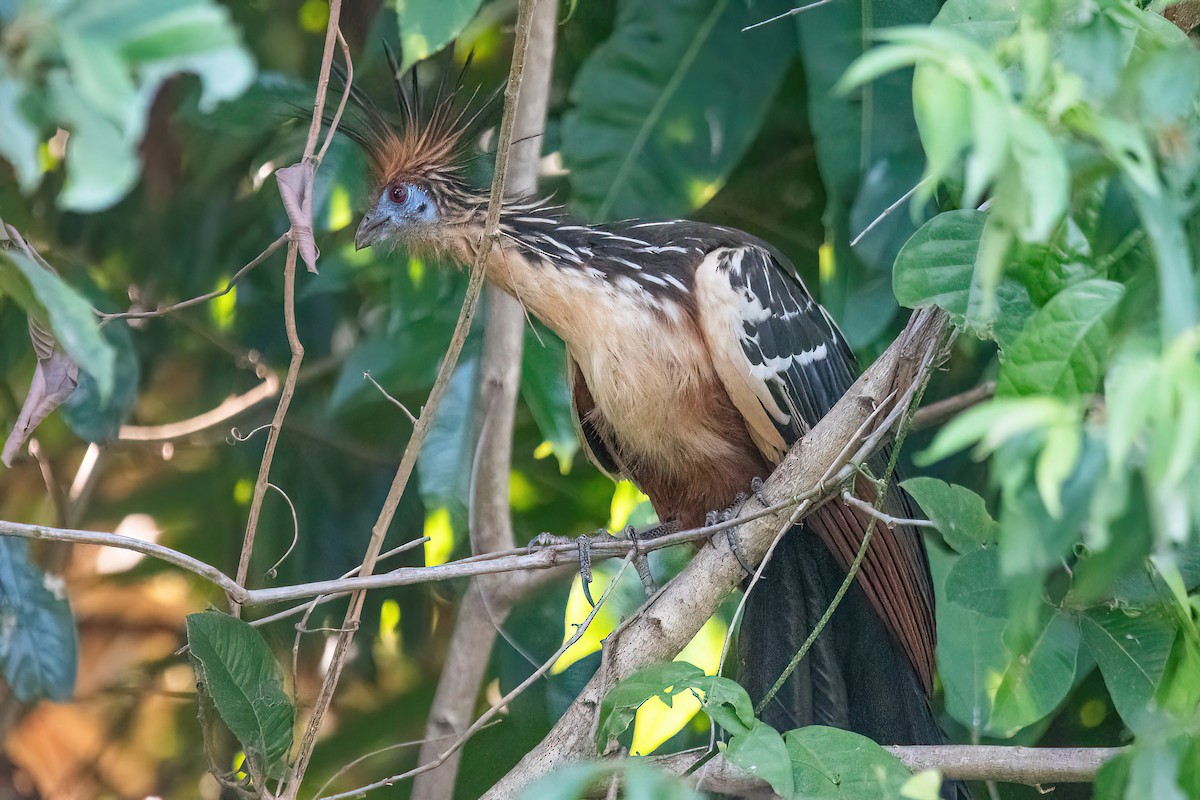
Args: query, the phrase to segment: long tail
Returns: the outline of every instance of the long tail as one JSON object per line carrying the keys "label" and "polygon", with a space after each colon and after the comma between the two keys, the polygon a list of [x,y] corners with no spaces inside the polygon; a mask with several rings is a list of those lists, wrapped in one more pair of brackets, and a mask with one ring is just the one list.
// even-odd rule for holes
{"label": "long tail", "polygon": [[[782,731],[816,723],[851,730],[883,744],[939,744],[945,742],[926,691],[904,650],[887,629],[856,580],[803,660],[760,715],[762,719]],[[789,664],[830,604],[847,574],[813,530],[801,525],[792,529],[780,542],[757,587],[748,599],[739,637],[740,680],[757,706]],[[962,784],[947,783],[942,796],[949,798],[969,798],[969,794]]]}

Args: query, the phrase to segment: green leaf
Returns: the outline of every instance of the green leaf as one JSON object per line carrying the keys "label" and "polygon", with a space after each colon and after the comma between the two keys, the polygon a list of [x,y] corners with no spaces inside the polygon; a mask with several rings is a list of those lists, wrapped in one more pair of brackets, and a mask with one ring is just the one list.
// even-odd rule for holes
{"label": "green leaf", "polygon": [[912,496],[923,511],[936,526],[949,546],[958,552],[964,554],[993,543],[997,540],[1000,527],[988,512],[983,498],[968,488],[929,477],[916,477],[904,481],[900,486]]}
{"label": "green leaf", "polygon": [[704,694],[702,702],[705,712],[725,730],[733,735],[740,735],[751,731],[757,723],[753,705],[745,689],[734,680],[717,676],[705,678],[698,687]]}
{"label": "green leaf", "polygon": [[593,790],[606,788],[613,776],[620,776],[623,791],[621,796],[630,800],[698,800],[701,796],[683,780],[635,759],[613,762],[596,761],[570,764],[557,769],[525,788],[519,796],[523,800],[582,800],[594,796]]}
{"label": "green leaf", "polygon": [[1017,30],[1020,18],[1017,3],[998,3],[993,0],[946,0],[933,23],[937,27],[951,30],[989,49],[1010,36]]}
{"label": "green leaf", "polygon": [[564,116],[562,154],[578,209],[587,217],[595,219],[684,215],[702,204],[720,187],[754,138],[796,50],[787,25],[772,25],[743,35],[740,28],[787,9],[783,0],[747,5],[737,0],[663,0],[653,3],[621,2],[613,36],[589,56],[577,75],[569,95],[574,107]]}
{"label": "green leaf", "polygon": [[286,759],[293,741],[294,707],[285,689],[283,671],[260,634],[248,624],[227,614],[211,611],[187,615],[186,621],[188,645],[198,690],[210,697],[221,718],[243,747],[252,764],[265,775],[272,774]]}
{"label": "green leaf", "polygon": [[22,190],[30,191],[41,178],[41,168],[38,157],[39,138],[36,130],[21,113],[20,107],[23,91],[20,83],[8,75],[4,65],[0,62],[0,154],[12,164],[15,170]]}
{"label": "green leaf", "polygon": [[557,457],[561,474],[569,473],[575,455],[579,449],[579,439],[575,431],[573,403],[568,391],[565,370],[566,360],[565,347],[560,339],[543,329],[540,341],[531,334],[527,336],[522,358],[521,393],[545,442],[549,443],[552,453]]}
{"label": "green leaf", "polygon": [[38,302],[36,306],[25,305],[25,310],[40,321],[47,322],[57,341],[76,364],[94,379],[99,397],[104,400],[110,397],[113,389],[115,352],[103,337],[90,303],[57,276],[20,252],[0,250],[0,284],[10,291],[20,303],[27,296],[10,288],[13,282],[21,279],[4,268],[8,265],[14,266]]}
{"label": "green leaf", "polygon": [[792,761],[795,797],[811,800],[838,800],[899,798],[901,788],[911,776],[909,770],[897,759],[873,741],[861,735],[839,729],[815,725],[787,732],[783,737]]}
{"label": "green leaf", "polygon": [[884,75],[872,83],[845,94],[836,86],[870,41],[872,31],[929,23],[937,11],[937,0],[866,0],[859,2],[823,4],[796,16],[806,86],[808,112],[826,204],[825,217],[829,257],[822,256],[821,301],[840,325],[851,346],[859,349],[872,343],[894,318],[897,310],[888,293],[888,278],[898,247],[919,226],[925,211],[913,212],[913,205],[901,207],[851,249],[850,241],[918,183],[925,161],[912,108],[912,77],[907,70]]}
{"label": "green leaf", "polygon": [[1173,199],[1166,193],[1152,195],[1130,180],[1128,188],[1154,252],[1160,297],[1161,335],[1165,344],[1196,325],[1200,314],[1197,309],[1197,289],[1192,252],[1183,222],[1185,215],[1184,204]]}
{"label": "green leaf", "polygon": [[[1005,575],[1040,576],[1059,565],[1078,539],[1080,529],[1088,513],[1105,467],[1105,452],[1098,440],[1089,437],[1082,439],[1079,456],[1065,481],[1055,485],[1057,505],[1052,509],[1045,501],[1046,486],[1039,484],[1040,475],[1030,475],[1030,469],[1039,470],[1047,449],[1042,448],[1035,459],[1040,446],[1033,437],[1026,440],[1017,440],[999,451],[992,466],[1004,486],[999,517],[1001,527],[1000,550],[1002,568]],[[1050,426],[1051,436],[1058,428],[1079,425],[1078,421],[1069,421]]]}
{"label": "green leaf", "polygon": [[112,321],[102,328],[101,334],[114,351],[114,388],[107,400],[101,396],[96,379],[86,370],[81,370],[79,385],[62,408],[63,419],[76,435],[89,442],[104,443],[116,440],[121,425],[127,420],[136,402],[139,377],[139,366],[128,324],[122,321]]}
{"label": "green leaf", "polygon": [[[1191,718],[1200,704],[1200,648],[1192,632],[1181,627],[1175,638],[1156,696],[1156,705],[1173,714],[1179,719],[1185,721]],[[1180,612],[1184,614],[1189,613],[1186,605]]]}
{"label": "green leaf", "polygon": [[1140,734],[1154,730],[1156,716],[1150,705],[1165,669],[1175,634],[1174,628],[1166,618],[1155,612],[1130,612],[1120,609],[1092,609],[1080,617],[1084,640],[1097,663],[1118,712],[1131,730]]}
{"label": "green leaf", "polygon": [[764,722],[756,720],[749,731],[734,736],[729,740],[724,753],[726,759],[744,771],[769,783],[776,793],[784,797],[792,797],[794,789],[794,776],[788,748],[779,732]]}
{"label": "green leaf", "polygon": [[1070,398],[1088,394],[1095,390],[1102,375],[1110,341],[1109,318],[1124,293],[1123,286],[1113,282],[1096,279],[1074,284],[1061,291],[1033,316],[1023,331],[1004,352],[997,388],[997,396],[1047,394]]}
{"label": "green leaf", "polygon": [[975,550],[955,560],[945,580],[945,590],[939,594],[936,611],[939,636],[937,653],[938,669],[944,686],[946,710],[950,715],[973,731],[981,734],[987,726],[992,712],[992,676],[1000,673],[1008,661],[1008,653],[1003,641],[1008,605],[1000,575],[996,550]]}
{"label": "green leaf", "polygon": [[624,732],[632,722],[638,708],[652,697],[658,697],[670,707],[674,695],[699,685],[705,678],[703,670],[687,662],[673,661],[651,665],[636,671],[619,682],[608,691],[601,704],[600,715],[596,736],[597,750],[602,752],[609,741]]}
{"label": "green leaf", "polygon": [[418,481],[421,499],[427,508],[450,508],[457,529],[465,530],[467,507],[475,448],[476,410],[478,394],[478,357],[473,356],[460,360],[450,380],[446,393],[437,409],[425,443],[417,457]]}
{"label": "green leaf", "polygon": [[987,218],[986,213],[973,210],[956,210],[942,213],[925,223],[904,245],[897,257],[893,273],[893,286],[897,299],[903,306],[911,308],[933,305],[942,308],[960,321],[966,317],[968,296],[981,237]]}
{"label": "green leaf", "polygon": [[987,727],[989,734],[1009,738],[1020,729],[1036,722],[1054,711],[1066,696],[1073,683],[1080,644],[1080,632],[1077,622],[1062,615],[1046,612],[1044,627],[1037,634],[1029,648],[1011,654],[994,695],[993,708]]}
{"label": "green leaf", "polygon": [[430,57],[458,37],[477,12],[482,0],[390,0],[389,4],[396,12],[400,37],[402,62],[399,70],[404,73],[414,64]]}
{"label": "green leaf", "polygon": [[30,560],[27,540],[0,536],[0,665],[5,681],[15,697],[26,704],[42,699],[64,702],[71,698],[75,684],[77,665],[77,648],[75,626],[61,578],[46,575]]}

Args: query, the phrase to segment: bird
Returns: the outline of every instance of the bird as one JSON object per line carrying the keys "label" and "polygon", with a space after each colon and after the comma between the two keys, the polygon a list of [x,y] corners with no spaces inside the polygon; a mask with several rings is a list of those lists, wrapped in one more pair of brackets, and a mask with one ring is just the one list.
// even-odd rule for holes
{"label": "bird", "polygon": [[[814,298],[789,261],[774,245],[734,228],[679,219],[585,223],[549,200],[526,198],[503,203],[498,236],[483,264],[487,280],[516,299],[566,344],[567,376],[579,438],[592,462],[611,477],[629,479],[646,494],[663,524],[684,529],[703,525],[711,510],[728,508],[777,466],[793,443],[805,435],[850,388],[858,372],[855,357],[829,313]],[[943,743],[931,700],[935,668],[934,597],[926,550],[917,527],[879,525],[851,588],[799,666],[761,712],[762,719],[782,731],[816,723],[848,729],[889,745]],[[440,92],[429,111],[421,105],[416,81],[395,76],[398,119],[387,116],[357,89],[350,91],[357,114],[342,125],[369,157],[373,185],[354,239],[356,249],[400,246],[462,266],[471,264],[484,232],[488,193],[468,180],[466,167],[480,113],[455,100],[460,91]],[[746,605],[739,633],[739,679],[757,705],[764,698],[838,592],[872,519],[864,510],[834,498],[783,536]],[[882,506],[899,518],[914,518],[912,500],[892,481]],[[854,494],[874,502],[875,482],[858,476]]]}

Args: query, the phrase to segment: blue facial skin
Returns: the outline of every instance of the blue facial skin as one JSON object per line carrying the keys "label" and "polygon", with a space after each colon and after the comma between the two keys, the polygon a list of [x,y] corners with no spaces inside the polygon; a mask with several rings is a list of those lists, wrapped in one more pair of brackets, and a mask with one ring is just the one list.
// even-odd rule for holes
{"label": "blue facial skin", "polygon": [[421,226],[432,225],[437,222],[437,210],[426,192],[412,183],[395,182],[385,187],[375,205],[363,218],[357,230],[355,240],[356,250],[361,250],[385,238],[389,238]]}

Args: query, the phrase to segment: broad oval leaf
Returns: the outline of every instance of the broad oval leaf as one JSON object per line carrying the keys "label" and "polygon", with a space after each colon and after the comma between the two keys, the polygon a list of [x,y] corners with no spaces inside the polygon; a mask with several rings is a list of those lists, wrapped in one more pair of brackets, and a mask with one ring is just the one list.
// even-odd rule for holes
{"label": "broad oval leaf", "polygon": [[1025,329],[1004,351],[997,387],[997,395],[1051,394],[1069,398],[1087,394],[1095,390],[1101,377],[1110,341],[1108,318],[1125,292],[1121,284],[1105,280],[1095,279],[1073,284],[1057,294],[1031,318]]}
{"label": "broad oval leaf", "polygon": [[287,758],[293,739],[294,707],[285,689],[283,671],[260,634],[247,623],[223,613],[210,611],[188,615],[186,620],[188,644],[198,689],[210,697],[222,720],[242,745],[249,759],[266,775]]}
{"label": "broad oval leaf", "polygon": [[1045,623],[1024,652],[1012,653],[995,692],[988,728],[993,735],[1008,737],[1054,711],[1070,689],[1074,680],[1080,643],[1080,630],[1075,621],[1059,614],[1047,613]]}
{"label": "broad oval leaf", "polygon": [[749,774],[766,781],[779,796],[786,797],[794,796],[794,777],[787,746],[778,731],[761,721],[756,720],[749,731],[732,737],[728,743],[724,753],[727,760]]}
{"label": "broad oval leaf", "polygon": [[972,210],[956,210],[942,213],[925,223],[905,244],[896,258],[893,274],[893,287],[898,301],[905,307],[914,308],[931,305],[938,306],[960,321],[966,317],[970,289],[980,242],[987,216],[984,212]]}
{"label": "broad oval leaf", "polygon": [[77,665],[77,649],[75,625],[61,580],[45,574],[30,561],[27,540],[0,536],[0,669],[14,696],[22,702],[31,703],[43,698],[58,701],[69,700],[74,689]]}
{"label": "broad oval leaf", "polygon": [[982,497],[964,486],[952,484],[930,477],[915,477],[902,482],[902,488],[909,493],[934,524],[948,544],[956,551],[964,554],[995,542],[998,536],[1000,526],[990,515]]}
{"label": "broad oval leaf", "polygon": [[1151,703],[1166,666],[1175,635],[1175,629],[1163,615],[1152,611],[1131,613],[1121,609],[1094,609],[1086,612],[1080,619],[1084,641],[1098,665],[1118,713],[1131,730],[1139,734],[1148,732],[1155,727],[1155,715]]}
{"label": "broad oval leaf", "polygon": [[414,64],[434,54],[458,37],[477,12],[482,0],[442,0],[419,2],[411,0],[393,0],[388,4],[396,11],[401,47],[401,72],[405,72]]}
{"label": "broad oval leaf", "polygon": [[851,798],[870,798],[899,797],[901,788],[911,777],[909,770],[897,759],[869,738],[841,729],[814,725],[787,732],[784,738],[791,759],[794,779],[794,797],[816,800],[847,800]]}
{"label": "broad oval leaf", "polygon": [[787,10],[788,4],[779,0],[749,6],[739,0],[663,0],[621,3],[613,36],[590,56],[581,69],[569,94],[575,107],[564,116],[562,155],[569,170],[574,202],[583,214],[591,219],[682,215],[704,204],[721,185],[754,138],[795,52],[795,41],[786,24],[771,25],[743,34],[741,28]]}

